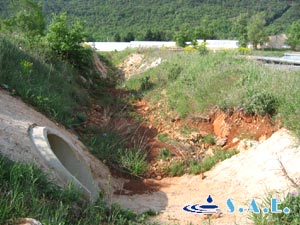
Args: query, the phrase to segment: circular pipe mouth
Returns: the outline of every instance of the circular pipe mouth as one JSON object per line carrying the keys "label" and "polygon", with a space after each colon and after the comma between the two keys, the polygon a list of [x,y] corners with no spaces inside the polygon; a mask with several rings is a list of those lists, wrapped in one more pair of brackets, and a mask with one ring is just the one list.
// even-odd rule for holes
{"label": "circular pipe mouth", "polygon": [[72,184],[78,189],[79,189],[86,198],[91,201],[95,201],[98,197],[99,190],[94,180],[90,170],[87,163],[82,155],[80,154],[83,150],[75,146],[58,132],[52,128],[44,127],[34,127],[30,129],[30,137],[34,144],[35,148],[43,159],[47,166],[55,171],[59,177],[63,180],[65,185]]}

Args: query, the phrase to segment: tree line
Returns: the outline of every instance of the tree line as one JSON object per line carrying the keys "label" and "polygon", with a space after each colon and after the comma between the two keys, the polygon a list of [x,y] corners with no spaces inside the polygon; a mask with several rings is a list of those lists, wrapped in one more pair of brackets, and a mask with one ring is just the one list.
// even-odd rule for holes
{"label": "tree line", "polygon": [[[236,19],[241,15],[247,15],[247,19],[250,20],[252,16],[260,12],[265,13],[266,31],[269,35],[274,34],[284,33],[291,22],[300,19],[300,10],[299,1],[271,0],[262,0],[254,2],[247,0],[191,0],[187,1],[177,0],[121,0],[117,1],[109,0],[74,0],[70,1],[54,0],[35,0],[42,3],[43,11],[46,17],[46,23],[50,24],[53,13],[60,14],[65,11],[70,18],[79,18],[86,23],[86,28],[88,32],[88,40],[93,41],[108,41],[149,40],[173,40],[179,31],[193,30],[209,21],[212,32],[211,38],[215,39],[235,39],[238,35],[233,28]],[[2,0],[0,3],[0,17],[5,18],[8,13],[7,6],[11,0]]]}

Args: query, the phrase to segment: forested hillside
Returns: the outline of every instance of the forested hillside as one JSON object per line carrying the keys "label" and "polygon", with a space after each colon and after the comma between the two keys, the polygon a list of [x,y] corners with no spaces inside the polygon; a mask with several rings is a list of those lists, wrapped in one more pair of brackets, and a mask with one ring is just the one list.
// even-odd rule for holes
{"label": "forested hillside", "polygon": [[[41,0],[44,12],[49,19],[51,14],[66,11],[68,15],[78,17],[87,23],[86,25],[90,34],[90,39],[106,41],[109,40],[129,40],[133,39],[138,40],[172,40],[176,31],[188,30],[200,26],[208,27],[212,31],[211,38],[235,38],[236,34],[232,30],[232,26],[237,17],[242,14],[246,14],[249,18],[259,12],[264,12],[266,17],[268,34],[274,34],[284,32],[291,22],[300,19],[300,12],[299,1],[275,0],[257,0],[253,1],[247,0],[63,0]],[[0,14],[2,18],[7,17],[8,11],[8,7],[10,0],[1,0],[0,5]]]}

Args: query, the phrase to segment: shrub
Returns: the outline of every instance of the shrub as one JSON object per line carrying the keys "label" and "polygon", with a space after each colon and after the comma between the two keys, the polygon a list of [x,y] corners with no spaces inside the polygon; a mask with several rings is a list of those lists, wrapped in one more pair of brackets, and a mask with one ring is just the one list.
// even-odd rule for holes
{"label": "shrub", "polygon": [[239,53],[243,55],[250,53],[250,49],[246,47],[239,47],[238,50]]}
{"label": "shrub", "polygon": [[140,88],[143,92],[144,91],[151,89],[153,85],[154,84],[150,82],[150,76],[145,76],[147,77],[140,78],[140,82],[141,84]]}
{"label": "shrub", "polygon": [[85,48],[81,45],[85,40],[87,36],[85,32],[84,33],[84,28],[83,24],[79,21],[77,21],[70,26],[68,23],[66,13],[64,13],[59,16],[54,16],[54,17],[49,27],[49,30],[46,36],[46,38],[49,43],[50,47],[55,54],[59,56],[68,61],[75,66],[80,68],[86,66],[91,60],[92,52],[90,48]]}
{"label": "shrub", "polygon": [[279,102],[277,98],[273,95],[269,93],[265,92],[260,92],[252,94],[251,90],[249,93],[248,91],[248,97],[245,102],[244,101],[243,107],[246,113],[251,114],[264,116],[265,115],[275,115],[277,111],[279,106]]}
{"label": "shrub", "polygon": [[174,81],[179,77],[181,72],[182,72],[182,67],[181,67],[177,64],[173,64],[169,70],[168,73],[168,80],[173,81]]}
{"label": "shrub", "polygon": [[206,55],[208,52],[208,50],[206,46],[208,44],[206,42],[202,42],[200,45],[199,44],[197,48],[198,52],[202,55]]}

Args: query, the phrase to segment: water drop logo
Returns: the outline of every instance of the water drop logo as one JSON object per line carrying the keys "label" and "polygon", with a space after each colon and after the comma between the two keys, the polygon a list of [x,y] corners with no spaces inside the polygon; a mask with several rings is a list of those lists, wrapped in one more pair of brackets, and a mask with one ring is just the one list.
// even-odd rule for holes
{"label": "water drop logo", "polygon": [[214,204],[213,203],[213,199],[211,195],[209,195],[206,200],[207,202],[207,204],[200,204],[188,205],[183,208],[183,210],[190,213],[203,214],[219,214],[220,212],[220,210],[218,206]]}

